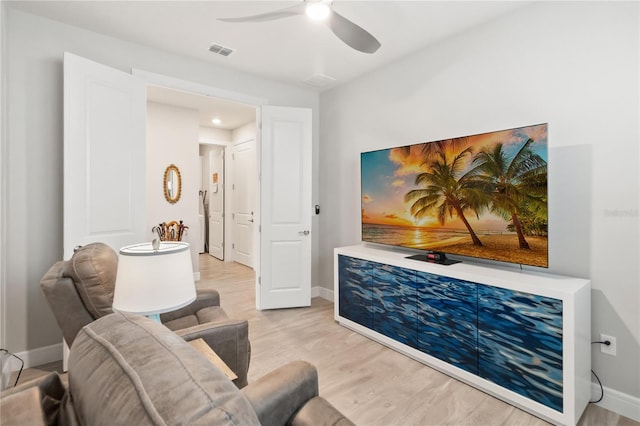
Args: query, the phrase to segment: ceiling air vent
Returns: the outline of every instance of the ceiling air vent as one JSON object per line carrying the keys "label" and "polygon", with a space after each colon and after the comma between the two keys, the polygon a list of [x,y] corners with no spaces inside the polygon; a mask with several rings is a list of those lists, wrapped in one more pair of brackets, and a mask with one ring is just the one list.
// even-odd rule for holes
{"label": "ceiling air vent", "polygon": [[217,44],[213,44],[209,47],[209,51],[223,56],[228,56],[235,51],[231,48],[225,47]]}
{"label": "ceiling air vent", "polygon": [[336,79],[332,77],[326,75],[320,74],[315,74],[303,81],[306,83],[315,87],[320,87],[318,88],[324,87],[336,81]]}

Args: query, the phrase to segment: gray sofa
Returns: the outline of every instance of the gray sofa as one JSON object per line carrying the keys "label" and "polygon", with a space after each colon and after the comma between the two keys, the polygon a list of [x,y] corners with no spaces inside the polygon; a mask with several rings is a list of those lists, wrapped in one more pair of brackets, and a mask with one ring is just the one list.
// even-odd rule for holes
{"label": "gray sofa", "polygon": [[[113,312],[112,307],[118,261],[117,253],[107,245],[99,242],[85,245],[77,249],[69,260],[56,262],[41,279],[41,287],[50,306],[67,344],[71,347],[77,334],[85,325]],[[196,300],[186,307],[160,315],[162,323],[187,341],[203,338],[235,373],[239,377],[234,381],[239,388],[246,386],[251,352],[248,334],[248,321],[230,319],[220,305],[220,297],[216,290],[198,290]]]}
{"label": "gray sofa", "polygon": [[204,356],[167,328],[145,317],[115,313],[99,319],[85,327],[79,332],[70,351],[67,386],[55,372],[38,381],[5,391],[0,396],[0,424],[5,425],[38,425],[42,424],[65,425],[192,425],[196,424],[217,425],[349,425],[353,424],[324,399],[318,396],[317,370],[307,362],[298,361],[287,364],[240,390],[216,367]]}

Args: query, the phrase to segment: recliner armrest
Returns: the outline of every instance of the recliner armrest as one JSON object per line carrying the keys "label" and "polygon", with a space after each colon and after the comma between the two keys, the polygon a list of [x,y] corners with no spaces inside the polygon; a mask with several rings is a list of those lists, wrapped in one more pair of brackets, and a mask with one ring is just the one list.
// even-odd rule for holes
{"label": "recliner armrest", "polygon": [[43,426],[47,425],[46,419],[40,403],[40,390],[36,387],[31,387],[20,392],[5,396],[0,400],[0,423],[4,425],[24,425]]}
{"label": "recliner armrest", "polygon": [[58,419],[67,419],[76,415],[63,408],[66,400],[65,396],[67,392],[66,388],[57,373],[51,373],[45,376],[6,390],[0,393],[0,425],[45,425],[58,424]]}
{"label": "recliner armrest", "polygon": [[316,367],[304,361],[294,361],[272,371],[255,382],[248,385],[242,390],[245,395],[255,410],[262,426],[285,425],[289,420],[305,403],[318,395],[318,379]]}
{"label": "recliner armrest", "polygon": [[180,309],[165,313],[160,315],[161,321],[163,323],[187,316],[196,314],[199,310],[212,306],[220,306],[220,297],[218,292],[213,289],[203,289],[197,291],[196,299],[190,304]]}
{"label": "recliner armrest", "polygon": [[294,415],[287,423],[288,426],[356,426],[348,418],[322,397],[318,396],[311,399],[298,411]]}
{"label": "recliner armrest", "polygon": [[174,330],[175,333],[186,341],[195,340],[201,338],[205,341],[238,377],[234,382],[239,389],[247,385],[247,380],[251,351],[248,332],[248,320],[229,320],[220,321],[213,323],[206,323],[182,329]]}

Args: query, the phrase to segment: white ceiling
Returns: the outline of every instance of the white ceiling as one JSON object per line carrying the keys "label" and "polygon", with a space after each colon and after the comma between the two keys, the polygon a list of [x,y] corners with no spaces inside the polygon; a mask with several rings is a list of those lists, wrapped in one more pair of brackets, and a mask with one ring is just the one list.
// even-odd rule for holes
{"label": "white ceiling", "polygon": [[[310,21],[306,16],[295,16],[273,21],[254,23],[229,23],[218,21],[217,17],[235,17],[262,13],[289,7],[301,1],[243,1],[49,1],[10,1],[5,3],[14,8],[100,33],[203,61],[309,89],[321,91],[334,87],[399,59],[441,39],[462,32],[526,5],[528,1],[393,1],[371,0],[366,1],[334,0],[333,5],[334,10],[367,30],[381,42],[382,46],[375,54],[360,53],[345,45],[324,24]],[[317,73],[331,77],[336,80],[320,89],[303,82]],[[232,54],[226,57],[208,52],[209,46],[214,43],[235,49]]]}

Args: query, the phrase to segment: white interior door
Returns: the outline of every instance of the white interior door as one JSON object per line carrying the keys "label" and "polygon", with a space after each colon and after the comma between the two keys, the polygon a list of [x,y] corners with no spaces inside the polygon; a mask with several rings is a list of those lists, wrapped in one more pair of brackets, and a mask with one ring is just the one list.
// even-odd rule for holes
{"label": "white interior door", "polygon": [[312,115],[310,109],[264,106],[261,108],[262,120],[262,127],[260,147],[261,167],[261,180],[260,199],[261,207],[260,268],[256,291],[256,304],[258,309],[267,309],[306,306],[310,306],[311,284],[311,237],[312,193],[311,171]]}
{"label": "white interior door", "polygon": [[233,165],[233,182],[232,186],[233,210],[232,216],[233,220],[233,237],[232,248],[235,261],[250,267],[254,266],[253,246],[254,242],[254,229],[256,206],[256,186],[257,182],[256,163],[257,159],[255,138],[234,144],[232,157]]}
{"label": "white interior door", "polygon": [[108,244],[117,251],[123,246],[144,241],[146,233],[145,188],[145,162],[146,88],[144,83],[137,78],[125,73],[65,52],[64,60],[64,256],[69,259],[75,246],[99,241]]}
{"label": "white interior door", "polygon": [[224,148],[220,147],[209,152],[209,168],[210,172],[207,178],[208,182],[209,216],[209,254],[221,260],[224,260]]}

